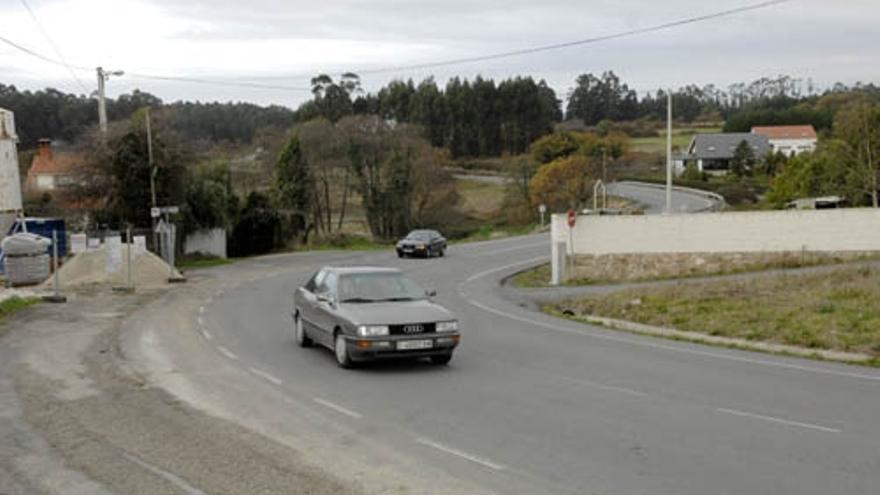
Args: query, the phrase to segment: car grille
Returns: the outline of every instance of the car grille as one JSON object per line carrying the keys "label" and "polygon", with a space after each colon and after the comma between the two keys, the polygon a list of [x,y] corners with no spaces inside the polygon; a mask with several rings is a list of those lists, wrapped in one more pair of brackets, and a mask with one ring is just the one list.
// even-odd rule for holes
{"label": "car grille", "polygon": [[435,323],[412,323],[414,324],[396,325],[389,325],[389,333],[392,335],[417,335],[427,333],[435,333]]}

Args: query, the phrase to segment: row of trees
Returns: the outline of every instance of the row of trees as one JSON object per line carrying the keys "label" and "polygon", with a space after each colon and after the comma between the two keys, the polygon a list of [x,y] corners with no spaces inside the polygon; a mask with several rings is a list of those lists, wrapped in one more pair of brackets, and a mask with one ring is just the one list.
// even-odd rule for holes
{"label": "row of trees", "polygon": [[[262,106],[246,103],[211,103],[185,102],[165,103],[159,98],[149,93],[136,90],[129,94],[124,94],[115,99],[107,98],[107,114],[110,121],[127,119],[140,109],[146,107],[164,110],[169,123],[181,136],[191,140],[250,142],[260,129],[273,126],[288,128],[293,125],[295,114],[288,108],[280,106]],[[17,132],[23,149],[35,147],[38,139],[45,137],[72,142],[85,135],[97,124],[97,105],[94,98],[66,93],[53,89],[34,91],[22,91],[11,85],[0,84],[0,106],[15,112]]]}
{"label": "row of trees", "polygon": [[412,81],[393,81],[374,94],[364,94],[356,74],[345,74],[336,82],[326,74],[313,79],[313,99],[301,106],[298,111],[299,119],[309,119],[320,116],[334,122],[347,115],[374,115],[391,122],[420,125],[424,136],[433,146],[446,148],[455,156],[493,156],[505,153],[514,154],[524,153],[533,140],[550,132],[562,116],[555,92],[542,81],[536,82],[530,77],[503,80],[496,84],[495,80],[478,77],[471,81],[454,77],[442,88],[430,77],[417,85]]}

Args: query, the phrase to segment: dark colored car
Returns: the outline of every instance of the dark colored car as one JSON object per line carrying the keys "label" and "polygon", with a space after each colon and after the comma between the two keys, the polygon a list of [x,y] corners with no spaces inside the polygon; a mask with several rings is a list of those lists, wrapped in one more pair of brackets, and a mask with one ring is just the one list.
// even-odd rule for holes
{"label": "dark colored car", "polygon": [[293,299],[294,339],[303,348],[315,343],[333,350],[339,367],[347,368],[357,362],[387,358],[412,357],[428,357],[434,364],[443,365],[449,362],[460,339],[457,319],[447,310],[429,299],[434,293],[425,291],[415,282],[396,269],[371,267],[325,267],[320,270],[304,285],[296,290]]}
{"label": "dark colored car", "polygon": [[410,256],[422,256],[426,257],[437,256],[444,256],[447,245],[447,240],[438,232],[434,230],[414,230],[396,244],[396,251],[399,257]]}

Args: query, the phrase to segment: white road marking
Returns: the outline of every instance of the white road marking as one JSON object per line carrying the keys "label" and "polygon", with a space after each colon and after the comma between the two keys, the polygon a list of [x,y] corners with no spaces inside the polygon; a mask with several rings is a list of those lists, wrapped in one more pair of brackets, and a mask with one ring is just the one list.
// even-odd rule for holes
{"label": "white road marking", "polygon": [[456,456],[491,469],[499,471],[506,470],[505,466],[494,462],[485,458],[456,449],[425,438],[417,438],[416,442],[423,445],[436,449],[451,455]]}
{"label": "white road marking", "polygon": [[211,333],[205,329],[204,328],[200,328],[200,331],[204,338],[209,341],[213,339],[213,337]]}
{"label": "white road marking", "polygon": [[185,480],[179,477],[174,474],[147,463],[136,457],[126,452],[121,453],[125,458],[151,472],[165,479],[175,485],[189,495],[206,495],[204,492],[186,482]]}
{"label": "white road marking", "polygon": [[200,327],[204,325],[203,317],[202,316],[198,316],[197,318],[197,322]]}
{"label": "white road marking", "polygon": [[468,255],[471,257],[478,257],[494,255],[501,253],[527,249],[532,248],[544,246],[549,246],[549,241],[544,241],[544,242],[513,247],[509,248],[491,250],[484,253],[475,253]]}
{"label": "white road marking", "polygon": [[468,283],[485,276],[494,273],[518,266],[531,263],[535,263],[539,261],[547,261],[549,257],[545,256],[541,256],[527,260],[483,271],[473,275],[466,279],[466,283]]}
{"label": "white road marking", "polygon": [[213,296],[209,296],[206,300],[206,305],[209,304],[211,304],[213,299]]}
{"label": "white road marking", "polygon": [[563,375],[559,375],[554,373],[553,376],[560,380],[569,382],[575,384],[581,385],[602,390],[618,392],[637,397],[644,397],[648,395],[647,393],[636,390],[623,387],[608,385],[601,383],[583,379],[575,378]]}
{"label": "white road marking", "polygon": [[722,413],[743,417],[762,420],[775,423],[804,428],[826,432],[837,433],[841,432],[842,430],[809,423],[789,420],[782,418],[775,417],[758,414],[731,409],[721,408],[717,408],[716,411]]}
{"label": "white road marking", "polygon": [[200,306],[199,309],[199,313],[202,314],[205,312],[205,308],[204,306]]}
{"label": "white road marking", "polygon": [[319,398],[313,398],[314,402],[336,411],[340,413],[356,419],[360,419],[363,417],[361,414],[326,400]]}
{"label": "white road marking", "polygon": [[252,367],[248,370],[254,374],[276,385],[280,385],[283,383],[282,380],[268,373],[258,369]]}
{"label": "white road marking", "polygon": [[223,346],[218,345],[216,349],[227,357],[231,359],[235,360],[239,359],[237,355],[233,353]]}
{"label": "white road marking", "polygon": [[841,371],[782,362],[777,362],[766,360],[719,353],[646,341],[639,341],[617,336],[600,334],[584,329],[574,329],[562,327],[523,317],[499,310],[470,299],[466,299],[467,303],[491,313],[511,319],[555,331],[595,338],[608,341],[656,349],[660,349],[687,354],[697,355],[737,362],[822,374],[867,380],[880,382],[880,375],[875,375],[860,373]]}

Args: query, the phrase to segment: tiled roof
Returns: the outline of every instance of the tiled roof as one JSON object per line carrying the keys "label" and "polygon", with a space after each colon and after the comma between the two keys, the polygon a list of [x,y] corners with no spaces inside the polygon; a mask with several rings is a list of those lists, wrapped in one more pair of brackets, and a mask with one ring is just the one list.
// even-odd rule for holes
{"label": "tiled roof", "polygon": [[726,133],[724,134],[696,134],[688,150],[688,156],[693,159],[728,159],[733,157],[736,148],[742,141],[746,141],[752,146],[755,157],[761,157],[772,151],[767,136],[747,133]]}
{"label": "tiled roof", "polygon": [[816,132],[812,125],[789,125],[787,126],[756,126],[752,128],[751,133],[766,136],[771,140],[790,139],[817,139]]}

